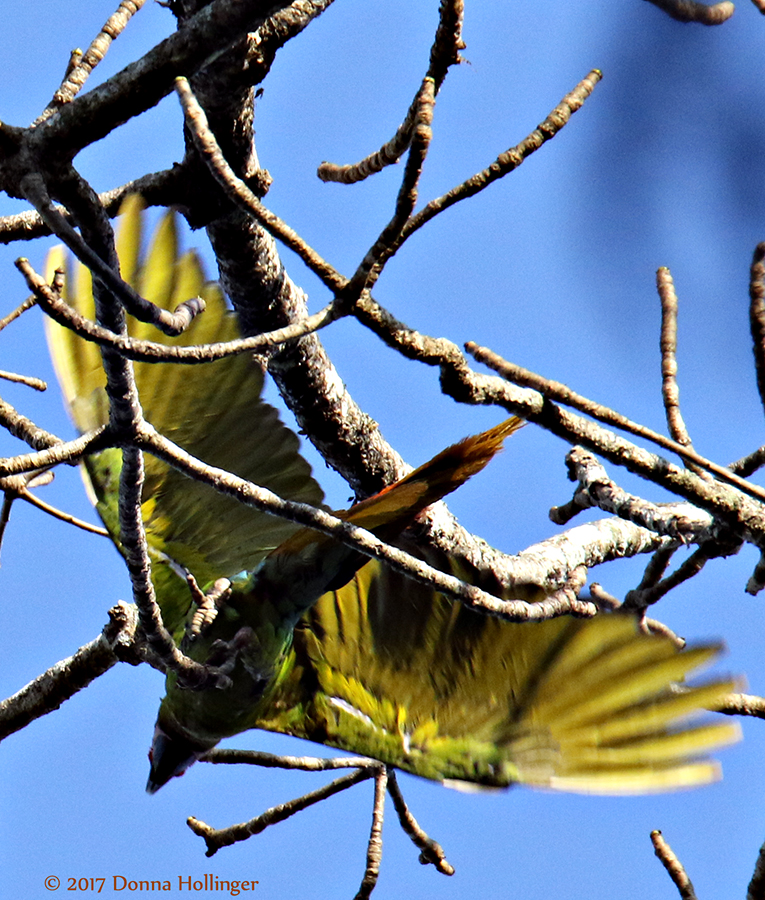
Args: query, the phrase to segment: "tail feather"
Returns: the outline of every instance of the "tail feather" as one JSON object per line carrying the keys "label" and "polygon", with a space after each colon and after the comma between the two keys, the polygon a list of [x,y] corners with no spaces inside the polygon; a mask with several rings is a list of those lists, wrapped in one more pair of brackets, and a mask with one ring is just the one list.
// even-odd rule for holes
{"label": "tail feather", "polygon": [[[377,494],[356,504],[348,511],[337,513],[338,517],[368,530],[385,540],[393,540],[426,508],[457,488],[485,466],[498,451],[506,437],[519,429],[525,422],[514,417],[487,431],[465,439],[441,452],[430,461]],[[322,594],[346,584],[367,560],[363,554],[314,529],[304,528],[283,543],[267,557],[255,576],[251,596],[254,616],[264,596],[269,598],[285,621],[293,624]]]}
{"label": "tail feather", "polygon": [[525,422],[517,417],[512,417],[492,428],[475,436],[468,437],[446,449],[408,475],[373,496],[354,505],[348,512],[340,515],[346,520],[371,530],[384,526],[397,527],[401,521],[408,523],[427,507],[455,490],[484,468],[501,448],[505,439],[523,426]]}

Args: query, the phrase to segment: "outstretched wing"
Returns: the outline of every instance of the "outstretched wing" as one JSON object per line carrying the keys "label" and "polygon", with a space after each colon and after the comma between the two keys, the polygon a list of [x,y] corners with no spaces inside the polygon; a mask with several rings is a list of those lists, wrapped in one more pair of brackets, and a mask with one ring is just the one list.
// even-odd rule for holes
{"label": "outstretched wing", "polygon": [[505,786],[516,782],[563,790],[598,793],[646,793],[706,783],[718,777],[720,767],[705,754],[738,739],[738,726],[726,721],[697,721],[700,715],[734,687],[730,681],[717,681],[690,688],[681,684],[686,675],[718,654],[720,646],[706,645],[680,651],[666,638],[639,633],[633,618],[615,614],[588,619],[561,618],[538,623],[511,623],[482,616],[374,561],[367,564],[346,587],[325,595],[305,616],[295,633],[293,673],[256,727],[288,733],[378,759],[417,775],[457,785]]}
{"label": "outstretched wing", "polygon": [[[145,416],[160,431],[197,458],[267,487],[283,497],[318,505],[324,497],[300,453],[297,436],[280,421],[277,411],[261,399],[264,373],[248,353],[201,365],[136,363],[135,375]],[[251,510],[199,483],[190,480],[157,459],[147,455],[143,513],[153,557],[153,574],[167,626],[175,631],[189,606],[189,591],[173,570],[171,561],[191,571],[201,585],[251,569],[296,530],[291,522]],[[181,337],[170,339],[144,323],[130,320],[129,331],[135,338],[185,345],[231,340],[240,337],[235,316],[227,310],[218,284],[206,282],[201,262],[193,251],[179,257],[175,215],[170,211],[161,220],[144,257],[142,253],[142,200],[134,194],[123,203],[117,237],[117,249],[124,279],[148,300],[168,310],[196,294],[205,298],[207,309]],[[109,419],[99,347],[48,321],[48,342],[68,408],[80,433],[99,426]],[[85,480],[101,516],[116,542],[120,539],[115,505],[122,454],[116,449],[86,459]],[[79,264],[68,276],[63,298],[82,314],[93,319],[92,283],[89,271]],[[68,268],[64,250],[59,247],[50,252],[47,264],[48,276],[57,267]]]}

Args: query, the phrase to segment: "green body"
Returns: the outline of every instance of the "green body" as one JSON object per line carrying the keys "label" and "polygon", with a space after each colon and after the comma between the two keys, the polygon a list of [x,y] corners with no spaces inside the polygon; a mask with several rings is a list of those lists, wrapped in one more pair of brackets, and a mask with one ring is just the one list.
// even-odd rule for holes
{"label": "green body", "polygon": [[[236,645],[229,686],[201,691],[181,690],[170,674],[158,717],[149,787],[153,791],[222,739],[253,727],[283,732],[369,756],[433,780],[503,786],[517,781],[560,789],[614,793],[655,791],[710,781],[719,770],[705,753],[737,738],[735,725],[690,721],[732,688],[727,680],[679,692],[673,685],[719,651],[714,645],[679,652],[668,639],[640,633],[631,618],[612,615],[589,620],[559,619],[536,624],[514,624],[487,618],[326,538],[244,507],[148,457],[142,510],[152,558],[152,576],[165,623],[193,659],[210,664],[221,656],[216,640]],[[261,399],[263,371],[241,355],[204,366],[136,365],[136,378],[146,416],[155,427],[197,457],[267,487],[286,498],[320,504],[322,493],[299,454],[297,439]],[[144,262],[140,255],[141,204],[129,197],[117,246],[125,278],[150,300],[168,309],[201,292],[209,306],[178,343],[198,343],[232,339],[238,330],[216,286],[206,285],[194,255],[178,256],[172,216],[162,222]],[[390,541],[420,510],[482,467],[517,424],[512,421],[444,452],[397,487],[350,510],[347,517]],[[98,350],[54,325],[48,337],[69,410],[81,432],[106,422],[107,410]],[[87,482],[102,518],[119,547],[116,504],[120,451],[107,451],[86,461]],[[232,590],[209,627],[192,636],[187,626],[194,609],[184,569],[205,589],[222,576],[233,580]],[[500,595],[500,587],[458,560],[426,552],[427,561]],[[67,299],[85,315],[93,314],[88,281],[80,272],[68,287]],[[147,326],[133,323],[131,334],[149,338]]]}

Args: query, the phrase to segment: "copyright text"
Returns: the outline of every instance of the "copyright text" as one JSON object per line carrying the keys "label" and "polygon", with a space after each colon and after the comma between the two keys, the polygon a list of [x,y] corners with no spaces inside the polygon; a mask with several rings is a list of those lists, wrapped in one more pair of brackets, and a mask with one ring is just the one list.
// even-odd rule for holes
{"label": "copyright text", "polygon": [[259,883],[257,880],[235,880],[220,878],[212,873],[197,877],[177,875],[172,879],[137,880],[121,875],[113,875],[106,877],[69,877],[64,879],[67,885],[63,886],[58,876],[49,876],[45,878],[44,885],[51,892],[63,887],[68,891],[100,893],[105,887],[115,892],[169,892],[173,891],[193,893],[198,892],[222,892],[231,896],[237,896],[244,892],[254,891]]}

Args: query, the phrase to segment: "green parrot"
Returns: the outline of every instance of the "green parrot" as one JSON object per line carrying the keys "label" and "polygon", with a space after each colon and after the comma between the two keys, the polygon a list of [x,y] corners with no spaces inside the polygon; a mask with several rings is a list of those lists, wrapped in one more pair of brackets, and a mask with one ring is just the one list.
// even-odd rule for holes
{"label": "green parrot", "polygon": [[[454,785],[507,786],[517,783],[584,792],[643,793],[706,783],[719,775],[719,766],[705,754],[739,738],[736,724],[696,719],[734,687],[728,679],[680,687],[685,675],[715,657],[720,648],[710,644],[680,651],[668,638],[641,633],[632,617],[615,614],[520,624],[485,617],[322,534],[246,508],[148,456],[143,511],[157,597],[165,622],[187,655],[200,662],[215,663],[228,653],[230,678],[223,687],[199,691],[181,688],[170,672],[155,728],[147,790],[153,793],[223,739],[253,727],[285,733],[374,758],[420,776]],[[241,355],[201,366],[137,363],[136,380],[147,420],[193,455],[267,487],[286,498],[320,504],[323,495],[298,451],[298,441],[261,397],[263,373],[250,359]],[[396,484],[338,515],[501,597],[501,587],[462,560],[417,547],[404,531],[421,511],[481,469],[522,422],[511,420],[452,446]],[[178,256],[174,215],[163,217],[144,260],[141,255],[142,201],[130,196],[123,206],[117,244],[123,277],[148,299],[166,309],[200,293],[208,307],[178,342],[197,343],[233,339],[239,332],[217,286],[206,283],[195,255]],[[80,432],[104,423],[108,413],[98,349],[51,322],[47,336],[66,402]],[[117,449],[87,458],[84,478],[99,513],[118,547],[117,489],[121,455]],[[184,573],[189,572],[204,590],[223,577],[231,584],[217,601],[217,615],[201,624]],[[81,313],[92,316],[91,276],[80,267],[63,297]],[[52,250],[47,273],[66,264],[61,249]],[[147,338],[149,326],[132,322],[130,333]]]}

